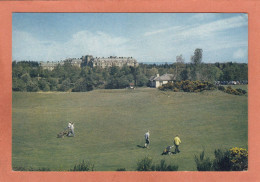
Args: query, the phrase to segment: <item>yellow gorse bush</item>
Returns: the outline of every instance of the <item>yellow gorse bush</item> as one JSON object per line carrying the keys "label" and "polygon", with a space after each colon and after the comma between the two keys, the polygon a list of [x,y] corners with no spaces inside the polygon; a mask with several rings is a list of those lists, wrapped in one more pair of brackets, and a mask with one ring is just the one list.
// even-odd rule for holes
{"label": "yellow gorse bush", "polygon": [[168,83],[163,85],[158,88],[161,90],[173,90],[175,92],[181,91],[188,92],[200,92],[206,90],[214,90],[216,88],[215,85],[209,82],[205,81],[192,81],[187,80],[183,81],[169,82]]}
{"label": "yellow gorse bush", "polygon": [[248,166],[248,151],[246,149],[242,148],[234,147],[229,150],[230,152],[231,161],[233,164],[234,169],[232,170],[247,170]]}

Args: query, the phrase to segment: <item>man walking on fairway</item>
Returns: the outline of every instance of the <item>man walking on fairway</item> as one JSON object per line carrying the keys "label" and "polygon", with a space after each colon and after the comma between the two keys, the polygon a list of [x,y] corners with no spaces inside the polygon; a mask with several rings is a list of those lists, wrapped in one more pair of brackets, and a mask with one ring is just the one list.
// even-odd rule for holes
{"label": "man walking on fairway", "polygon": [[73,123],[69,122],[67,128],[66,126],[65,131],[67,134],[66,134],[68,137],[71,131],[71,124]]}
{"label": "man walking on fairway", "polygon": [[71,127],[71,122],[69,122],[67,128],[65,129],[70,129]]}
{"label": "man walking on fairway", "polygon": [[149,138],[150,136],[149,129],[145,134],[145,146],[143,147],[148,148],[148,146],[150,142]]}
{"label": "man walking on fairway", "polygon": [[68,128],[68,132],[67,136],[74,136],[74,123],[70,122],[68,124],[67,130]]}
{"label": "man walking on fairway", "polygon": [[180,152],[179,148],[178,148],[181,142],[181,141],[178,135],[176,135],[174,139],[175,150],[175,154],[179,153]]}
{"label": "man walking on fairway", "polygon": [[71,129],[70,127],[71,133],[73,136],[74,138],[74,123],[71,123]]}

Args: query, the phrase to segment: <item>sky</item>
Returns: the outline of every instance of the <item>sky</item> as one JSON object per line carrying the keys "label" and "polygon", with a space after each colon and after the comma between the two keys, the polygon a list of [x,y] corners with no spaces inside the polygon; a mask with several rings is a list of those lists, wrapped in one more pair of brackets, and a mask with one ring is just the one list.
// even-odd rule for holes
{"label": "sky", "polygon": [[172,63],[176,61],[176,56],[183,55],[186,63],[188,63],[196,48],[203,49],[203,56],[202,61],[206,63],[227,62],[248,63],[248,15],[243,13],[13,13],[12,18],[12,59],[18,61],[24,60],[37,61],[59,61],[68,58],[79,58],[85,55],[92,55],[95,57],[106,57],[110,56],[127,57],[133,57],[139,62],[153,62]]}

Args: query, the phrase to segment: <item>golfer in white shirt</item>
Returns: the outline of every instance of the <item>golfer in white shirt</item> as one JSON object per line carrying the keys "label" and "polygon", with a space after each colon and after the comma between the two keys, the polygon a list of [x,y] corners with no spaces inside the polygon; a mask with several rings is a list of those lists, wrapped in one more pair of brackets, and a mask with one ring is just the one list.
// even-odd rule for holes
{"label": "golfer in white shirt", "polygon": [[71,133],[74,137],[74,123],[71,123],[71,128],[70,126],[71,132]]}
{"label": "golfer in white shirt", "polygon": [[150,144],[150,138],[149,140],[150,135],[149,130],[145,133],[145,146],[143,147],[148,148],[149,142]]}

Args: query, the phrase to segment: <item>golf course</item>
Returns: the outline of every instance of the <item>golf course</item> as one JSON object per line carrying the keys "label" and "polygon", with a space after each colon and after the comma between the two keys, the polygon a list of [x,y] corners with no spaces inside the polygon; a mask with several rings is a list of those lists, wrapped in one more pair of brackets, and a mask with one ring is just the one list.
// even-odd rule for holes
{"label": "golf course", "polygon": [[[240,96],[228,94],[218,90],[195,93],[163,91],[153,88],[137,88],[135,89],[99,89],[88,92],[13,92],[12,97],[12,169],[35,169],[46,168],[52,171],[67,171],[84,160],[94,164],[94,171],[115,171],[120,168],[124,168],[128,171],[136,171],[138,161],[147,156],[151,157],[153,162],[157,164],[163,159],[169,164],[179,165],[178,171],[196,171],[196,164],[193,157],[200,154],[204,150],[207,157],[213,158],[215,149],[229,149],[233,147],[239,147],[248,149],[248,99],[247,95]],[[180,153],[171,155],[161,155],[163,149],[169,145],[173,145],[173,139],[177,133],[181,140]],[[57,134],[65,129],[70,121],[75,122],[75,137],[57,138]],[[143,148],[145,142],[144,135],[149,129],[150,133],[150,144],[149,149]],[[241,88],[247,90],[247,85],[240,85]]]}

